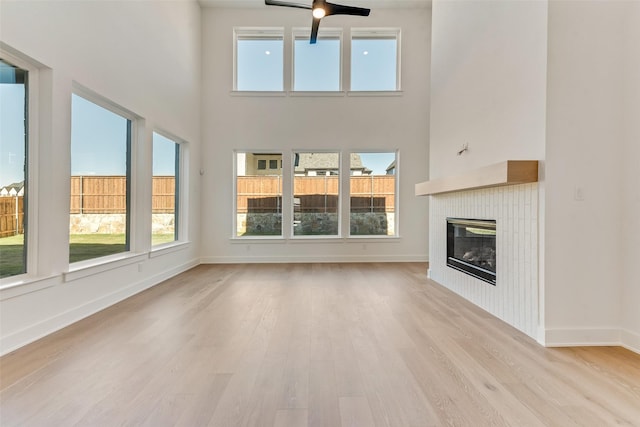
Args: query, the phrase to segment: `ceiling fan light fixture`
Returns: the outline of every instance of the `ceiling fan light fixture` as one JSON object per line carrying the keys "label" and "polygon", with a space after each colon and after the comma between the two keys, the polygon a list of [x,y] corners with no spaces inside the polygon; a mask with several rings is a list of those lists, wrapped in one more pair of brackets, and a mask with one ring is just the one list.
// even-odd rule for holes
{"label": "ceiling fan light fixture", "polygon": [[319,19],[323,18],[326,14],[326,13],[325,9],[321,6],[317,6],[319,7],[315,7],[312,11],[312,14],[314,18]]}

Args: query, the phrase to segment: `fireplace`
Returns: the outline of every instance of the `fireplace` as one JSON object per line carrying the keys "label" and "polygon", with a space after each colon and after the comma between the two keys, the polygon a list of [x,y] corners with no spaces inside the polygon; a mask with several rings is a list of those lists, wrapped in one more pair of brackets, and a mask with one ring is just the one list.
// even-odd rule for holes
{"label": "fireplace", "polygon": [[447,266],[458,270],[496,286],[496,220],[447,218]]}

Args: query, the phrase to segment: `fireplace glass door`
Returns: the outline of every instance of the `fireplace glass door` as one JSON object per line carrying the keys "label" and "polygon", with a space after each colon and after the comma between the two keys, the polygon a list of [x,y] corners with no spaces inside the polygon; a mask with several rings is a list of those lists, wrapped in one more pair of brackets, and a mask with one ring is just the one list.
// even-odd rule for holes
{"label": "fireplace glass door", "polygon": [[496,285],[496,220],[469,219],[447,218],[447,265],[491,284]]}

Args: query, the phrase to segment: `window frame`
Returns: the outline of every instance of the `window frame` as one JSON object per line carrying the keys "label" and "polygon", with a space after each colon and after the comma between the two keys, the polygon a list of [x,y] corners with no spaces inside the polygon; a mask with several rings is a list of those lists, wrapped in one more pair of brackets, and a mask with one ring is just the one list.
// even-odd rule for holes
{"label": "window frame", "polygon": [[[402,91],[401,82],[401,28],[397,27],[361,27],[359,28],[351,28],[350,41],[349,74],[349,94],[353,95],[362,94],[368,94],[399,93]],[[356,90],[352,89],[353,85],[353,69],[352,65],[353,51],[353,40],[358,38],[363,39],[396,39],[396,86],[395,90]]]}
{"label": "window frame", "polygon": [[[284,64],[286,60],[285,57],[285,32],[284,27],[233,27],[233,80],[232,93],[257,95],[264,94],[285,94],[285,68]],[[282,90],[242,90],[238,89],[238,41],[244,39],[251,39],[282,40],[282,56],[283,60],[282,67]]]}
{"label": "window frame", "polygon": [[[331,240],[340,239],[344,236],[343,229],[343,211],[344,205],[343,200],[344,196],[343,175],[343,157],[344,150],[338,149],[296,149],[291,150],[290,171],[290,190],[288,196],[291,204],[287,208],[290,213],[290,223],[288,226],[290,239],[295,240],[303,240],[307,239],[318,240]],[[337,177],[338,187],[337,210],[336,215],[338,223],[337,226],[337,234],[325,235],[313,235],[295,234],[295,180],[296,176],[295,169],[295,161],[297,153],[333,153],[338,154],[338,173]]]}
{"label": "window frame", "polygon": [[285,151],[281,149],[234,149],[232,152],[232,216],[231,239],[236,241],[253,240],[269,240],[273,241],[284,240],[286,232],[285,224],[287,217],[285,206],[289,203],[286,191],[288,184],[284,168],[276,169],[279,173],[281,180],[280,208],[281,222],[280,235],[238,235],[238,154],[265,155],[281,155],[281,160],[285,160]]}
{"label": "window frame", "polygon": [[[399,219],[400,215],[399,209],[400,189],[400,149],[383,149],[379,150],[373,149],[353,149],[348,151],[348,156],[347,161],[349,164],[349,185],[347,198],[349,206],[348,212],[346,212],[346,217],[348,218],[347,233],[349,239],[395,239],[400,238],[400,223]],[[351,161],[351,154],[379,154],[387,153],[395,155],[395,173],[392,175],[395,177],[394,184],[394,222],[393,220],[394,231],[394,235],[381,235],[369,234],[355,235],[351,234]]]}
{"label": "window frame", "polygon": [[344,80],[345,56],[343,29],[339,27],[320,27],[318,31],[317,40],[326,39],[335,39],[339,40],[339,55],[338,74],[339,82],[337,90],[317,90],[313,91],[305,90],[295,90],[295,62],[296,40],[305,40],[308,42],[310,38],[310,29],[307,27],[294,27],[291,31],[291,51],[290,90],[292,94],[335,94],[340,95],[344,93]]}
{"label": "window frame", "polygon": [[[152,251],[165,248],[171,246],[185,242],[187,234],[183,231],[186,224],[186,217],[185,213],[186,205],[184,201],[186,175],[185,168],[186,164],[185,153],[187,150],[187,142],[182,139],[177,137],[170,133],[156,128],[152,130],[152,134],[157,134],[171,141],[176,145],[175,174],[174,227],[174,241],[154,245],[151,239],[151,245]],[[152,180],[153,178],[153,156],[152,158]],[[153,155],[153,138],[152,140],[152,157]],[[153,197],[153,188],[150,195]],[[150,230],[152,236],[153,230]]]}
{"label": "window frame", "polygon": [[24,228],[24,273],[4,277],[0,279],[0,289],[18,283],[22,283],[37,277],[39,273],[38,248],[38,211],[39,200],[38,193],[39,163],[38,159],[39,141],[39,103],[40,93],[39,89],[40,73],[39,64],[24,57],[18,52],[1,42],[0,43],[0,56],[6,62],[27,72],[25,88],[25,117],[26,124],[25,149],[25,167],[24,180],[25,195],[23,200]]}
{"label": "window frame", "polygon": [[[127,208],[126,217],[126,223],[125,250],[121,252],[68,263],[70,272],[96,265],[104,264],[109,262],[134,255],[138,248],[137,235],[138,227],[135,220],[138,218],[137,193],[135,184],[137,180],[137,152],[139,144],[140,127],[144,119],[138,115],[73,80],[72,85],[71,98],[75,95],[127,120],[128,124],[127,158],[126,185],[127,192],[126,199]],[[73,121],[73,110],[70,116]],[[68,147],[71,151],[71,142]]]}

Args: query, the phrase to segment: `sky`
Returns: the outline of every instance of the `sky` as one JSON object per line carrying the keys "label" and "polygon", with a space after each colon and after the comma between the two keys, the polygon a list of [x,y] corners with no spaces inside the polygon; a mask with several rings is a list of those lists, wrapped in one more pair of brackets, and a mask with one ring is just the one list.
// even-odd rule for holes
{"label": "sky", "polygon": [[[126,175],[127,119],[74,94],[72,99],[71,175]],[[24,108],[25,92],[23,84],[7,83],[4,67],[0,87],[0,186],[24,180]],[[294,66],[294,89],[302,91],[340,90],[340,40],[319,38],[317,43],[313,45],[300,38],[295,41]],[[396,41],[383,39],[353,39],[352,44],[351,67],[351,90],[396,90]],[[283,90],[283,40],[238,40],[238,67],[237,90]],[[153,175],[175,175],[175,147],[174,142],[154,132],[154,150]],[[383,174],[395,155],[377,156],[361,154],[366,166],[374,170],[375,174]]]}

